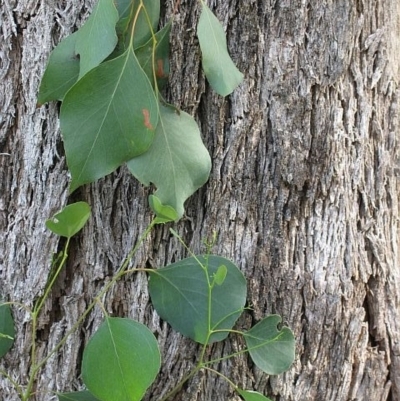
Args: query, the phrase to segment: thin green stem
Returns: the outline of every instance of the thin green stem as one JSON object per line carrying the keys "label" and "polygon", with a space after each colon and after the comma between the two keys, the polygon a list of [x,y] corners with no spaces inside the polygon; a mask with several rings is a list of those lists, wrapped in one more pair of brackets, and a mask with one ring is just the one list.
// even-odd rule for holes
{"label": "thin green stem", "polygon": [[226,380],[233,388],[237,389],[237,387],[230,379],[220,372],[214,369],[208,367],[204,367],[204,369],[205,369],[216,374]]}
{"label": "thin green stem", "polygon": [[103,288],[87,308],[78,320],[60,341],[53,349],[37,366],[37,370],[41,368],[53,354],[57,352],[65,343],[70,335],[77,329],[98,302],[97,300],[101,298],[125,273],[133,256],[135,255],[139,247],[151,231],[155,224],[155,219],[153,219],[126,258],[124,262],[120,268],[114,276]]}
{"label": "thin green stem", "polygon": [[32,314],[32,310],[26,305],[22,303],[13,301],[9,301],[7,302],[2,302],[0,303],[0,307],[3,306],[7,305],[20,307],[21,308],[26,310],[30,315]]}
{"label": "thin green stem", "polygon": [[193,252],[186,244],[176,231],[171,228],[170,227],[170,231],[178,240],[184,247],[188,252],[197,262],[203,269],[204,270],[206,270],[205,266],[204,266]]}
{"label": "thin green stem", "polygon": [[45,302],[49,295],[58,276],[65,264],[68,256],[67,252],[69,247],[70,242],[70,238],[67,238],[67,240],[63,251],[63,255],[60,263],[55,273],[52,277],[50,281],[46,286],[46,289],[44,295],[40,298],[38,302],[35,306],[32,314],[38,316]]}
{"label": "thin green stem", "polygon": [[[152,69],[154,85],[155,95],[158,100],[159,91],[159,87],[158,89],[156,70],[155,67],[156,63],[155,56],[157,44],[157,40],[155,34],[151,21],[150,17],[145,6],[143,2],[143,0],[140,0],[141,5],[144,11],[146,18],[152,37],[153,44],[152,47],[152,64],[153,68]],[[157,107],[159,107],[158,105],[157,103]]]}
{"label": "thin green stem", "polygon": [[54,284],[66,262],[68,255],[68,251],[70,240],[70,238],[68,238],[65,244],[61,260],[55,272],[51,277],[49,282],[46,285],[44,294],[38,300],[35,304],[33,310],[31,314],[32,321],[32,325],[31,354],[31,366],[29,380],[25,391],[21,397],[22,401],[28,400],[31,395],[32,389],[36,376],[37,371],[36,366],[36,347],[37,325],[38,318],[45,302],[48,298],[50,293],[53,288]]}
{"label": "thin green stem", "polygon": [[188,380],[190,380],[199,370],[203,368],[203,366],[201,365],[197,365],[190,373],[183,377],[183,378],[175,387],[162,398],[161,399],[160,401],[165,401],[176,394]]}
{"label": "thin green stem", "polygon": [[[27,389],[21,398],[23,401],[27,401],[30,397],[35,378],[38,372],[55,353],[64,345],[71,334],[78,328],[98,302],[101,297],[108,292],[111,287],[124,275],[132,258],[136,253],[141,245],[153,228],[155,224],[155,220],[154,218],[141,236],[133,248],[129,253],[121,266],[112,279],[100,291],[83,313],[77,321],[54,348],[49,352],[47,356],[37,363],[35,363],[35,355],[32,354],[33,357],[31,367],[30,378],[28,384]],[[33,341],[36,340],[36,326],[37,316],[32,320],[32,325],[35,332],[33,332]],[[35,341],[32,344],[32,348],[36,351]],[[52,284],[54,284],[54,280],[52,280]]]}
{"label": "thin green stem", "polygon": [[7,378],[14,387],[21,399],[22,399],[23,395],[23,391],[19,384],[14,380],[11,377],[6,371],[2,370],[0,370],[0,375],[1,375]]}

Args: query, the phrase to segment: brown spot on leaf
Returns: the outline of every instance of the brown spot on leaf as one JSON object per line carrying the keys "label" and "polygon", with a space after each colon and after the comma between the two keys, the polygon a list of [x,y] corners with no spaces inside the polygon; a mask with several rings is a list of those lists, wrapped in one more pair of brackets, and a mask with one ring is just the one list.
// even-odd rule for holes
{"label": "brown spot on leaf", "polygon": [[154,128],[151,123],[150,120],[150,114],[148,109],[142,109],[142,111],[144,119],[144,125],[149,129],[154,130]]}
{"label": "brown spot on leaf", "polygon": [[165,78],[167,76],[164,71],[164,63],[163,59],[159,59],[157,60],[156,73],[156,77],[159,78]]}

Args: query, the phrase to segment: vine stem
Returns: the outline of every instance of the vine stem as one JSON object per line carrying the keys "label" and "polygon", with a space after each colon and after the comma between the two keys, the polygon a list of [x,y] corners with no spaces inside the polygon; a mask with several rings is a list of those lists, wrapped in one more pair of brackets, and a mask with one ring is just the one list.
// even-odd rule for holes
{"label": "vine stem", "polygon": [[161,399],[160,401],[166,401],[180,390],[184,383],[191,379],[197,372],[203,368],[203,364],[199,364],[190,372],[185,376],[183,378],[175,387],[162,398]]}
{"label": "vine stem", "polygon": [[23,395],[23,391],[20,386],[6,371],[2,370],[0,370],[0,375],[4,376],[6,379],[10,381],[10,382],[14,387],[16,391],[21,398],[22,400]]}
{"label": "vine stem", "polygon": [[40,297],[35,305],[31,314],[32,322],[32,329],[31,352],[31,366],[29,380],[25,391],[21,397],[22,401],[27,401],[31,394],[35,379],[37,371],[36,366],[36,347],[37,325],[38,318],[45,302],[47,299],[51,291],[58,276],[66,262],[68,255],[68,250],[70,242],[70,238],[68,238],[63,251],[63,255],[61,261],[58,266],[56,271],[53,275],[49,283],[46,284],[45,292],[42,297]]}
{"label": "vine stem", "polygon": [[[54,348],[50,351],[46,357],[36,364],[36,334],[37,314],[41,311],[35,307],[33,314],[32,328],[33,332],[32,339],[32,368],[31,368],[29,381],[25,392],[21,398],[23,401],[27,401],[32,393],[32,389],[37,373],[46,363],[66,342],[69,337],[81,324],[94,307],[99,301],[101,297],[105,295],[108,291],[125,273],[131,260],[138,250],[140,246],[147,237],[156,224],[156,218],[154,218],[134,246],[125,259],[123,263],[112,279],[100,291],[83,313],[77,321]],[[67,256],[65,251],[65,254],[57,270],[56,274],[53,278],[45,294],[46,298],[48,296],[57,276],[65,262]],[[43,298],[39,305],[41,309],[44,301]],[[67,241],[68,246],[69,241]]]}
{"label": "vine stem", "polygon": [[224,379],[235,389],[237,389],[238,388],[236,384],[231,381],[230,379],[220,372],[212,368],[208,367],[204,367],[204,369],[205,369],[216,374]]}

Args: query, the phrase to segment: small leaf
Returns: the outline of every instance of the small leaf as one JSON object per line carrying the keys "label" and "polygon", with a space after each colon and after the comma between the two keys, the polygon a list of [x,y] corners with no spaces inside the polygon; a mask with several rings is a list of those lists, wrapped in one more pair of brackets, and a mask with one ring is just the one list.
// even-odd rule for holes
{"label": "small leaf", "polygon": [[258,392],[248,390],[244,390],[237,388],[236,390],[242,398],[246,401],[271,401],[271,400],[260,393]]}
{"label": "small leaf", "polygon": [[277,315],[270,315],[259,322],[248,331],[244,333],[245,340],[251,357],[254,363],[262,370],[266,373],[272,375],[276,375],[288,370],[295,358],[295,340],[292,332],[287,326],[278,331],[277,326],[281,321],[281,317]]}
{"label": "small leaf", "polygon": [[82,375],[84,383],[93,395],[103,401],[140,401],[146,390],[154,380],[160,368],[161,360],[157,342],[151,331],[145,326],[133,320],[124,318],[106,318],[89,342],[84,351],[82,366]]}
{"label": "small leaf", "polygon": [[153,195],[149,195],[149,203],[152,210],[153,210],[157,217],[156,218],[156,224],[160,224],[178,220],[178,215],[175,209],[174,210],[171,206],[165,205],[163,205],[157,197]]}
{"label": "small leaf", "polygon": [[61,393],[57,394],[59,401],[100,401],[99,399],[95,397],[88,391],[81,391],[77,392]]}
{"label": "small leaf", "polygon": [[157,79],[158,88],[161,89],[165,86],[168,80],[169,70],[169,38],[172,24],[168,23],[166,26],[155,34],[156,45],[154,55],[154,65],[153,62],[153,40],[152,38],[143,46],[135,50],[135,53],[141,66],[151,82],[154,82],[154,72]]}
{"label": "small leaf", "polygon": [[76,83],[67,94],[61,107],[60,120],[68,166],[72,174],[71,192],[81,185],[94,181],[112,172],[125,162],[146,151],[152,143],[158,120],[157,102],[151,84],[139,64],[131,48],[121,56],[115,59],[104,63],[92,70]]}
{"label": "small leaf", "polygon": [[197,29],[197,34],[202,54],[202,64],[204,72],[213,89],[220,95],[225,96],[231,93],[243,80],[243,74],[237,68],[228,54],[225,34],[223,28],[218,20],[206,4],[202,0],[202,10]]}
{"label": "small leaf", "polygon": [[163,205],[171,206],[177,213],[179,219],[184,215],[184,202],[189,197],[208,180],[211,164],[211,160],[207,150],[202,142],[198,127],[194,119],[188,114],[182,111],[178,113],[171,107],[159,105],[160,117],[153,144],[147,152],[130,160],[127,165],[132,174],[143,184],[147,186],[153,183],[157,188],[155,195]]}
{"label": "small leaf", "polygon": [[89,71],[97,66],[112,52],[116,45],[118,40],[116,33],[116,26],[119,16],[113,0],[99,0],[85,24],[77,31],[77,38],[75,50],[80,56],[80,68],[79,79]]}
{"label": "small leaf", "polygon": [[222,285],[225,280],[227,273],[227,269],[225,265],[220,265],[222,266],[219,266],[214,276],[214,280],[215,284],[220,285]]}
{"label": "small leaf", "polygon": [[[159,315],[171,325],[178,332],[202,344],[220,341],[228,336],[228,331],[223,331],[209,335],[214,330],[230,330],[242,312],[246,299],[246,282],[242,273],[232,262],[219,256],[209,255],[208,257],[198,256],[196,261],[194,256],[150,272],[149,290],[154,307]],[[227,268],[226,280],[219,286],[211,287],[212,278],[222,264]],[[198,262],[199,260],[202,265],[208,266],[206,271]]]}
{"label": "small leaf", "polygon": [[63,39],[52,52],[49,58],[48,64],[42,79],[38,96],[38,103],[40,105],[53,100],[62,100],[67,92],[74,84],[77,80],[79,75],[79,59],[75,51],[77,33],[75,33]]}
{"label": "small leaf", "polygon": [[2,358],[11,348],[14,342],[15,332],[13,317],[12,317],[10,305],[8,304],[2,304],[0,300],[0,358]]}
{"label": "small leaf", "polygon": [[70,238],[81,230],[86,223],[89,218],[91,214],[91,209],[89,205],[85,202],[78,202],[66,206],[63,210],[56,214],[50,219],[46,221],[46,227],[54,233],[60,236]]}

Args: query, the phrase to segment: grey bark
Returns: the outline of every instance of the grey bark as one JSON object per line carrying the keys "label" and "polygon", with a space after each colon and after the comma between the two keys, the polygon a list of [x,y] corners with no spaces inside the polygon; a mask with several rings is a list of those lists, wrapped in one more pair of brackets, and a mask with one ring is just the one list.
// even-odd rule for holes
{"label": "grey bark", "polygon": [[[245,356],[221,364],[217,367],[241,387],[258,390],[274,400],[339,401],[400,399],[399,156],[399,147],[400,5],[398,0],[311,0],[273,1],[237,0],[208,2],[226,28],[230,53],[246,77],[242,85],[230,96],[223,100],[208,87],[201,72],[200,57],[194,30],[199,13],[199,2],[182,0],[173,26],[169,99],[196,117],[213,161],[210,180],[187,204],[187,217],[174,226],[195,252],[202,251],[201,241],[216,230],[219,238],[214,251],[237,262],[249,281],[249,304],[254,307],[239,321],[239,327],[248,327],[269,313],[280,313],[296,335],[296,362],[286,374],[270,378],[256,369]],[[45,229],[44,220],[66,204],[68,179],[58,122],[57,104],[36,107],[37,89],[51,49],[85,20],[94,2],[50,0],[4,0],[0,5],[0,236],[0,296],[31,306],[45,286],[53,252],[57,251],[58,240]],[[38,353],[43,356],[52,349],[114,272],[152,218],[146,200],[148,193],[124,169],[78,191],[69,200],[87,200],[93,208],[93,218],[73,243],[68,262],[48,301],[39,326]],[[163,369],[145,399],[157,400],[181,378],[193,364],[199,347],[172,331],[153,311],[149,300],[146,276],[137,274],[119,282],[104,299],[106,309],[114,315],[131,317],[147,324],[158,337],[163,354]],[[80,389],[80,360],[83,347],[103,317],[97,308],[37,376],[35,401],[55,399],[52,392]],[[24,386],[31,362],[28,354],[30,334],[29,316],[23,308],[13,307],[18,332],[13,350],[1,361],[0,367]],[[136,266],[163,266],[187,254],[168,233],[168,226],[156,228],[132,262]],[[192,380],[173,400],[238,400],[232,390],[219,378],[204,372]],[[209,350],[215,358],[244,346],[233,337]],[[19,399],[8,380],[0,376],[0,399],[13,401]],[[165,4],[165,17],[171,16],[173,4]]]}

